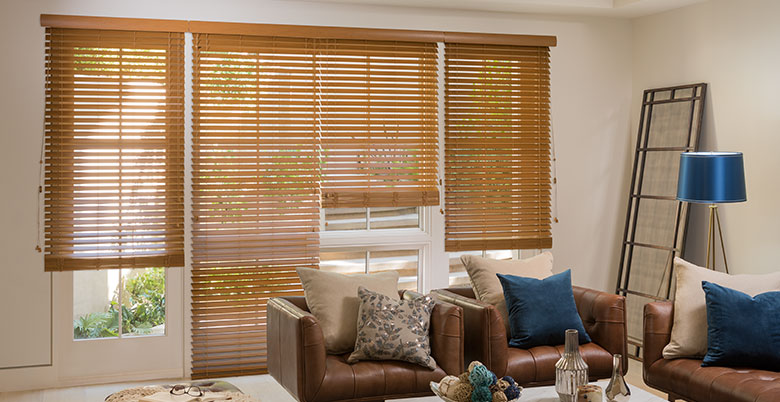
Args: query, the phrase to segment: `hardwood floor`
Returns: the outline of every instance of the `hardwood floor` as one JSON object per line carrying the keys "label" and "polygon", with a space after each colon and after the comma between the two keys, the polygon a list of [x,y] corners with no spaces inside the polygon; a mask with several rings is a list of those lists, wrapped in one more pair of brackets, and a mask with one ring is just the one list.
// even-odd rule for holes
{"label": "hardwood floor", "polygon": [[[101,402],[111,393],[134,386],[167,383],[176,383],[178,380],[161,380],[155,381],[98,385],[29,391],[18,392],[0,393],[0,402]],[[260,375],[256,376],[250,376],[227,378],[225,380],[234,384],[244,392],[253,396],[264,402],[294,402],[295,400],[279,385],[268,375]],[[628,383],[664,398],[666,395],[644,385],[642,380],[641,363],[629,359],[629,371],[626,377]]]}

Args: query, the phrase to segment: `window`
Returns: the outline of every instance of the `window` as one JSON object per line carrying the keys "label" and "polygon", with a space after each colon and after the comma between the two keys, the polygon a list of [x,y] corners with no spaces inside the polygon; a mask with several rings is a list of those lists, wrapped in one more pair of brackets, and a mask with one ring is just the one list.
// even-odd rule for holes
{"label": "window", "polygon": [[177,33],[48,28],[46,50],[45,183],[45,270],[54,271],[117,268],[178,267],[184,266],[183,162],[184,158],[183,102],[183,33]]}
{"label": "window", "polygon": [[76,271],[73,275],[73,321],[74,339],[117,338],[136,336],[164,335],[166,324],[166,271],[163,267],[142,269],[100,270]]}
{"label": "window", "polygon": [[390,246],[364,248],[353,251],[348,249],[337,251],[322,251],[320,255],[320,269],[344,274],[371,273],[394,271],[399,272],[399,290],[418,290],[418,277],[420,256],[421,250],[417,249],[400,250],[394,249]]}
{"label": "window", "polygon": [[[323,208],[323,225],[325,230],[321,235],[320,269],[343,273],[369,273],[394,270],[399,272],[399,289],[417,291],[422,290],[419,280],[422,267],[421,263],[426,244],[430,243],[430,234],[424,231],[423,220],[425,207],[374,207],[370,208]],[[355,243],[361,246],[354,247]]]}
{"label": "window", "polygon": [[323,209],[324,219],[324,231],[346,231],[363,230],[396,229],[419,228],[421,224],[420,219],[420,207],[377,207],[373,208],[327,208]]}
{"label": "window", "polygon": [[[144,27],[176,26],[193,33],[192,101],[192,217],[191,286],[192,379],[264,373],[266,368],[266,301],[272,297],[303,294],[295,268],[312,267],[346,273],[398,271],[403,289],[426,290],[432,267],[443,273],[446,253],[437,242],[443,230],[447,252],[517,258],[517,248],[549,248],[549,89],[548,46],[556,44],[554,37],[243,24],[156,21]],[[91,269],[74,273],[74,338],[142,336],[165,332],[165,270],[184,262],[184,35],[179,33],[47,28],[46,184],[46,271]],[[100,21],[50,16],[45,20],[72,26],[110,25]],[[148,299],[138,298],[137,282],[154,282]],[[444,178],[446,225],[437,209]],[[444,125],[439,125],[439,104],[447,111]],[[444,156],[438,151],[441,134],[446,138]],[[454,263],[453,279],[463,275]],[[102,318],[105,328],[90,324]]]}

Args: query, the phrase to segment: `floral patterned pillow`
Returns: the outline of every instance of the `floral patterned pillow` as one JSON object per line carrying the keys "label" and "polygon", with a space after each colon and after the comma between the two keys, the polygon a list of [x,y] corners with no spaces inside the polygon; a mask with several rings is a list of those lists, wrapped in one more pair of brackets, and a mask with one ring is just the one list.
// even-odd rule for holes
{"label": "floral patterned pillow", "polygon": [[354,363],[361,360],[399,360],[414,363],[432,369],[436,369],[436,363],[431,354],[429,337],[430,317],[436,301],[427,296],[411,300],[396,300],[381,294],[369,290],[361,286],[357,289],[360,302],[357,326],[357,338],[355,348],[348,358],[348,363]]}

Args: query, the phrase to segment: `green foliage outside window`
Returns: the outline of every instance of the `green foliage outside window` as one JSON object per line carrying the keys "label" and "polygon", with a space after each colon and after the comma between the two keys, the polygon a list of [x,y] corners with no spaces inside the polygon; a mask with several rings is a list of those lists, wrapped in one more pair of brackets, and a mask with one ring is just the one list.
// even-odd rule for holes
{"label": "green foliage outside window", "polygon": [[165,324],[165,268],[154,268],[146,270],[135,276],[127,278],[124,282],[123,302],[120,307],[118,300],[120,295],[116,292],[114,299],[108,305],[105,312],[96,312],[83,315],[74,320],[74,339],[80,339],[114,337],[119,336],[119,314],[121,310],[122,318],[123,334],[138,335],[149,334],[153,327]]}

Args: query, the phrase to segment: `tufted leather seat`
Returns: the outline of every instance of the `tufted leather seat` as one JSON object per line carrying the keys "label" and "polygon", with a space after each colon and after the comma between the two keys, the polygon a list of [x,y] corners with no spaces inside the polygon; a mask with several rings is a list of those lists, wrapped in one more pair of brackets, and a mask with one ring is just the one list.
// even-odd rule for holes
{"label": "tufted leather seat", "polygon": [[[553,384],[555,379],[555,364],[562,356],[564,345],[541,346],[528,349],[509,348],[505,327],[500,314],[495,307],[476,299],[472,288],[449,288],[432,291],[438,299],[460,306],[464,311],[465,345],[464,355],[466,363],[477,360],[482,362],[499,376],[510,375],[522,386],[537,386]],[[580,346],[580,351],[589,368],[589,374],[592,380],[610,377],[612,372],[612,353],[622,354],[624,359],[623,370],[627,371],[626,349],[625,297],[575,286],[573,291],[577,308],[585,328],[593,342]]]}
{"label": "tufted leather seat", "polygon": [[[300,401],[370,401],[431,395],[429,381],[438,381],[448,374],[459,374],[463,365],[463,331],[462,310],[457,306],[437,301],[431,316],[431,326],[429,332],[432,354],[438,365],[434,370],[410,363],[397,361],[362,361],[351,365],[346,362],[348,355],[331,355],[326,353],[322,330],[316,318],[309,311],[303,296],[271,298],[268,303],[268,366],[271,376]],[[408,291],[401,293],[404,298],[420,297],[417,293]]]}
{"label": "tufted leather seat", "polygon": [[690,401],[759,402],[780,401],[780,373],[776,372],[746,368],[701,367],[701,359],[664,359],[662,353],[664,347],[669,343],[673,318],[673,304],[669,302],[648,303],[644,310],[644,329],[643,376],[646,384],[669,394],[669,400],[682,399]]}
{"label": "tufted leather seat", "polygon": [[[431,395],[429,381],[439,381],[447,374],[441,367],[431,370],[421,366],[409,363],[397,361],[362,361],[352,364],[347,363],[348,354],[344,355],[327,355],[326,360],[326,368],[320,391],[323,396],[327,396],[326,400],[352,400],[358,398],[365,398],[384,399],[389,396],[396,398],[407,396]],[[313,399],[321,400],[318,396]]]}

